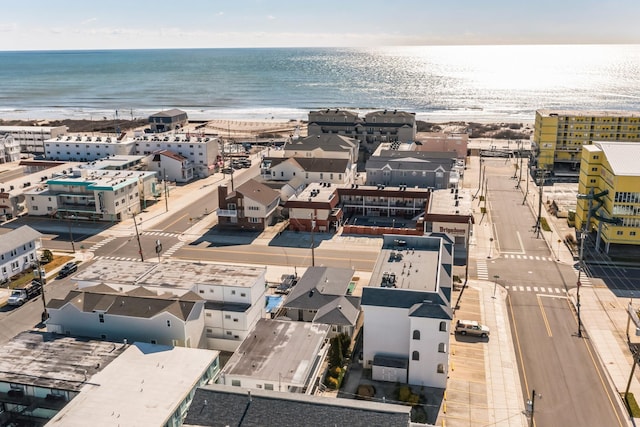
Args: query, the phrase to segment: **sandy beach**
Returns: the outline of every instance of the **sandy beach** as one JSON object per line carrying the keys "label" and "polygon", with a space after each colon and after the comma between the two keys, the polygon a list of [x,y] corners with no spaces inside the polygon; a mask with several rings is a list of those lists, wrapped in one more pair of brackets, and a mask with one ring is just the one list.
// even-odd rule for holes
{"label": "sandy beach", "polygon": [[[307,135],[307,122],[303,120],[246,120],[213,119],[191,122],[182,130],[189,132],[204,132],[210,135],[216,135],[233,139],[240,138],[275,138],[288,137],[296,133],[303,137]],[[454,122],[436,123],[417,121],[417,132],[469,133],[471,138],[522,139],[529,139],[533,131],[533,126],[532,122],[512,123],[500,123]],[[115,129],[125,132],[147,128],[148,124],[147,120],[103,120],[44,119],[40,120],[0,120],[0,126],[67,126],[69,133],[101,132],[108,133],[113,133]]]}

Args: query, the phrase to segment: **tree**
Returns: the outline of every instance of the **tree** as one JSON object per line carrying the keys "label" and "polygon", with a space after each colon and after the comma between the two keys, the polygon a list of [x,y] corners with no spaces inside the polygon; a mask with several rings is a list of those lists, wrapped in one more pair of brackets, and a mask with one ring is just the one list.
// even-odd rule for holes
{"label": "tree", "polygon": [[329,352],[329,363],[330,367],[342,367],[343,363],[342,342],[339,337],[335,337],[331,339],[331,346]]}
{"label": "tree", "polygon": [[48,263],[52,261],[53,260],[53,256],[52,252],[48,249],[44,249],[42,253],[41,260],[42,261],[46,263]]}

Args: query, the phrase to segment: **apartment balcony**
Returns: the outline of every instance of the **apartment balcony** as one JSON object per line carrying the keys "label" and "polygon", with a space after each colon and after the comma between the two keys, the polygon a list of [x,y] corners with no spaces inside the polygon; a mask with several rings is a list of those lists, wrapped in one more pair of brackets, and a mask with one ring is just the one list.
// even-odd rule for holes
{"label": "apartment balcony", "polygon": [[218,208],[217,213],[218,217],[226,217],[237,218],[238,216],[238,212],[237,210],[219,209]]}

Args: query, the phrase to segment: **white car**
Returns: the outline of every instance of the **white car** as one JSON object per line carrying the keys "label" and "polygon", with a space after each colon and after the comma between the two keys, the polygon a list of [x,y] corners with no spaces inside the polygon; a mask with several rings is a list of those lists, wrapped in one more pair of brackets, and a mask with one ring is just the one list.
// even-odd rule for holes
{"label": "white car", "polygon": [[458,320],[456,323],[455,331],[463,335],[472,335],[479,336],[483,338],[487,338],[491,332],[487,326],[481,324],[476,321],[466,320]]}

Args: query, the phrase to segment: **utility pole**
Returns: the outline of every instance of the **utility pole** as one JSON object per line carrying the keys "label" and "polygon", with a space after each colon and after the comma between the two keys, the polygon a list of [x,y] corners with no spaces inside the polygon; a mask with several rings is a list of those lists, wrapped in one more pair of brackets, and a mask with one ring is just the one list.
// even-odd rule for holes
{"label": "utility pole", "polygon": [[523,206],[526,202],[528,194],[529,182],[530,178],[529,174],[530,169],[528,164],[528,171],[526,177],[526,188],[522,204]]}
{"label": "utility pole", "polygon": [[542,200],[543,196],[544,178],[544,170],[538,170],[538,181],[539,191],[538,210],[538,214],[536,226],[537,232],[537,238],[540,238],[541,228],[541,222]]}
{"label": "utility pole", "polygon": [[518,140],[519,144],[518,145],[518,153],[520,160],[520,166],[518,182],[516,186],[516,188],[520,189],[520,184],[522,179],[523,159],[521,151],[520,144],[523,142],[520,140]]}
{"label": "utility pole", "polygon": [[[41,293],[43,305],[43,312],[41,316],[42,322],[48,319],[48,314],[46,304],[45,293],[46,275],[43,275],[41,269],[40,258],[36,250],[36,261],[37,275],[41,288]],[[42,243],[40,240],[40,247],[42,247]]]}
{"label": "utility pole", "polygon": [[535,425],[534,418],[535,400],[536,394],[535,389],[533,389],[531,398],[527,403],[529,407],[529,412],[530,418],[529,423],[530,427],[534,427]]}
{"label": "utility pole", "polygon": [[166,169],[167,168],[163,169],[164,184],[165,202],[165,212],[168,212],[168,193],[167,182]]}
{"label": "utility pole", "polygon": [[142,262],[144,262],[144,258],[141,244],[139,232],[138,233],[137,221],[135,212],[132,213],[133,217],[134,223],[137,241],[138,244],[140,257]]}
{"label": "utility pole", "polygon": [[582,332],[581,309],[580,297],[581,279],[581,275],[583,268],[583,260],[584,242],[586,235],[583,228],[583,230],[580,235],[580,236],[579,261],[578,275],[577,284],[576,305],[578,321],[578,337],[582,338]]}
{"label": "utility pole", "polygon": [[310,214],[311,222],[311,248],[312,262],[312,266],[315,266],[315,255],[314,248],[315,244],[314,239],[314,231],[316,223],[313,213]]}
{"label": "utility pole", "polygon": [[69,218],[67,218],[67,224],[69,233],[69,237],[71,242],[72,250],[73,253],[75,253],[75,245],[72,230],[71,226],[71,222]]}

